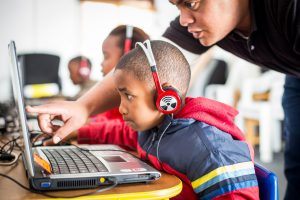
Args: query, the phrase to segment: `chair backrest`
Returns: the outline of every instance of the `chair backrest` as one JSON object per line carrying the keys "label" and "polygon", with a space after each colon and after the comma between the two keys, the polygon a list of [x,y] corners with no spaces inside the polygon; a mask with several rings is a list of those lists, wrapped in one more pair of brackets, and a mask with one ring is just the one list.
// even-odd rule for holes
{"label": "chair backrest", "polygon": [[31,53],[27,54],[22,54],[18,55],[18,60],[20,64],[22,83],[24,90],[24,97],[29,98],[51,97],[60,94],[62,88],[60,79],[59,74],[59,69],[60,57],[56,55],[39,53]]}
{"label": "chair backrest", "polygon": [[192,74],[194,73],[198,74],[196,79],[193,82],[191,79],[191,83],[187,96],[196,97],[200,96],[204,96],[205,90],[205,89],[208,85],[215,84],[225,84],[228,74],[229,71],[227,63],[223,60],[215,59],[211,59],[207,64],[205,68],[206,69],[200,70],[198,73],[197,69],[193,71],[192,69]]}
{"label": "chair backrest", "polygon": [[39,84],[48,83],[57,83],[61,89],[61,84],[59,76],[59,67],[60,57],[56,55],[48,54],[37,53],[33,53],[31,54],[24,54],[18,55],[18,58],[23,75],[23,85]]}
{"label": "chair backrest", "polygon": [[210,75],[208,78],[206,85],[215,84],[225,84],[228,77],[229,70],[228,68],[228,64],[223,60],[218,59],[214,59],[214,64],[215,66]]}
{"label": "chair backrest", "polygon": [[260,199],[263,200],[279,200],[279,196],[278,183],[277,177],[274,173],[260,165],[256,163],[255,164],[255,171],[257,178],[259,187]]}

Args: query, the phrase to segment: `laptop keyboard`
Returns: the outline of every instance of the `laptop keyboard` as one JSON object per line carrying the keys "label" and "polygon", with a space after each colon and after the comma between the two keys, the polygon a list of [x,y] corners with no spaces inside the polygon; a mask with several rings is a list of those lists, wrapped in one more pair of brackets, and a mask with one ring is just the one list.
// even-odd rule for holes
{"label": "laptop keyboard", "polygon": [[47,157],[50,162],[52,169],[53,174],[68,174],[85,173],[104,172],[108,172],[108,169],[106,168],[102,162],[89,152],[87,151],[83,151],[79,149],[75,148],[70,148],[66,149],[44,149],[42,150],[43,152]]}

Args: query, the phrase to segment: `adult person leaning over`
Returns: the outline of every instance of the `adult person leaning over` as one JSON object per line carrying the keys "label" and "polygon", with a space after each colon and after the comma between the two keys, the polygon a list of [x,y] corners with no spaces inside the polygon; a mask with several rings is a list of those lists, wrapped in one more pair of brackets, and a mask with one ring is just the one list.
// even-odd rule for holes
{"label": "adult person leaning over", "polygon": [[285,199],[299,199],[300,175],[300,102],[300,2],[297,0],[233,0],[229,1],[223,0],[216,1],[202,0],[185,1],[181,0],[169,0],[180,10],[180,16],[174,20],[163,35],[186,50],[196,54],[201,54],[214,45],[216,45],[232,53],[237,56],[255,64],[287,74],[283,99],[283,105],[285,116],[286,146],[285,151],[285,174],[288,182]]}
{"label": "adult person leaning over", "polygon": [[[300,113],[300,4],[299,0],[220,0],[216,1],[206,0],[170,0],[171,3],[177,6],[180,12],[180,17],[176,18],[164,34],[165,37],[171,40],[183,48],[195,54],[201,54],[214,45],[218,46],[246,60],[261,66],[279,71],[287,74],[283,100],[283,104],[285,115],[286,134],[285,165],[285,173],[288,181],[288,185],[285,199],[297,199],[300,186],[300,130],[300,122],[299,124]],[[112,77],[110,73],[103,81],[99,83],[85,95],[75,102],[67,102],[55,103],[26,109],[30,112],[40,113],[39,118],[39,123],[43,131],[54,134],[53,140],[57,143],[63,138],[71,132],[84,124],[89,115],[107,110],[118,105],[120,100],[118,95],[114,87]],[[59,117],[66,124],[58,129],[50,123],[54,117]]]}

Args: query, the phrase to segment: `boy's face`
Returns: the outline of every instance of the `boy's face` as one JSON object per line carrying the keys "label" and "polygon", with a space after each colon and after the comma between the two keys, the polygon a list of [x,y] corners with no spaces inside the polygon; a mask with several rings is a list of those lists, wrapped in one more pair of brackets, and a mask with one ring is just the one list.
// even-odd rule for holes
{"label": "boy's face", "polygon": [[116,36],[108,36],[104,41],[102,45],[102,50],[104,57],[104,58],[101,64],[103,76],[107,75],[111,70],[115,67],[119,60],[122,55],[122,49],[118,46],[119,38]]}
{"label": "boy's face", "polygon": [[116,70],[114,74],[114,78],[117,89],[121,97],[121,102],[119,107],[119,111],[122,115],[124,120],[129,126],[135,130],[140,131],[144,131],[150,129],[159,125],[162,121],[164,115],[158,111],[155,105],[153,93],[147,84],[143,82],[138,80],[131,74],[122,70]]}
{"label": "boy's face", "polygon": [[210,0],[169,0],[169,2],[177,6],[180,12],[180,25],[187,27],[189,32],[193,34],[193,37],[199,40],[201,44],[205,46],[209,46],[214,44],[222,39],[233,30],[239,26],[239,24],[243,22],[248,13],[245,10],[247,0],[242,1],[240,0],[216,0],[218,1]]}
{"label": "boy's face", "polygon": [[77,85],[82,83],[82,80],[83,82],[81,75],[80,77],[79,71],[80,63],[75,61],[73,61],[69,63],[68,66],[70,74],[70,77],[73,83],[73,84]]}

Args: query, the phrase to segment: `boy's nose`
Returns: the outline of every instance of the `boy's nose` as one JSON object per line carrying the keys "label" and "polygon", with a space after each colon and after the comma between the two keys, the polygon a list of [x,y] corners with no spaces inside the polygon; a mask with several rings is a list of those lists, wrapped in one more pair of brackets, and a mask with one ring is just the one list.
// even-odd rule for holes
{"label": "boy's nose", "polygon": [[179,21],[182,26],[186,27],[190,24],[194,23],[194,20],[191,14],[187,11],[182,11],[181,9],[180,14],[180,19]]}
{"label": "boy's nose", "polygon": [[128,110],[126,108],[122,103],[121,101],[119,108],[119,112],[123,115],[127,115],[128,114]]}

